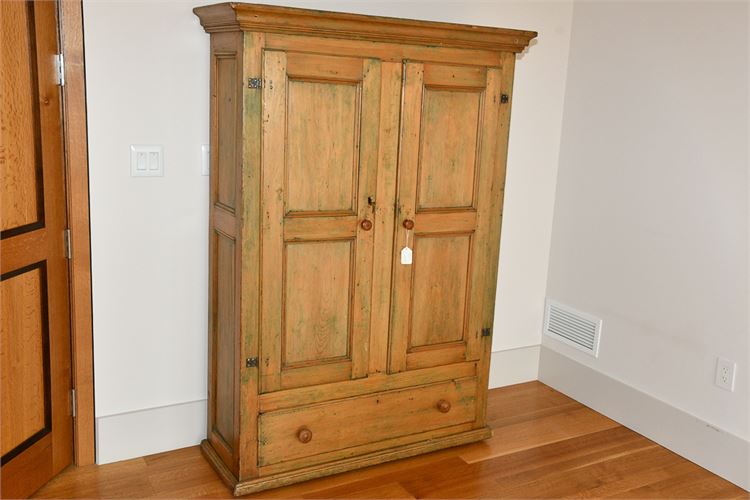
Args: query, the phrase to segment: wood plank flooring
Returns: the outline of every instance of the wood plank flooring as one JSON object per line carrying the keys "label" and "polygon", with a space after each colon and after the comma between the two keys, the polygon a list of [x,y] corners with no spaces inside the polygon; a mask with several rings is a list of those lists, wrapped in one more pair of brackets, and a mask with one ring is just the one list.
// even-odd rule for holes
{"label": "wood plank flooring", "polygon": [[[489,391],[488,414],[495,435],[489,440],[255,494],[248,498],[294,498],[317,499],[330,498],[391,499],[432,498],[541,498],[581,497],[598,498],[750,498],[747,492],[539,382],[531,382]],[[197,446],[107,465],[70,468],[36,493],[37,498],[229,498],[231,494],[201,455]]]}

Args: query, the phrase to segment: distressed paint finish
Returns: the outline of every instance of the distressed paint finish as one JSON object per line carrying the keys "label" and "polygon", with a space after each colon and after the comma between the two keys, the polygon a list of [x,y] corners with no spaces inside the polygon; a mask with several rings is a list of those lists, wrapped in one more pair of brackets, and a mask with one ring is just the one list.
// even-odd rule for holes
{"label": "distressed paint finish", "polygon": [[286,212],[352,212],[357,175],[358,125],[358,85],[291,80],[288,85],[286,165]]}
{"label": "distressed paint finish", "polygon": [[[514,55],[505,53],[503,56],[501,69],[490,72],[493,103],[499,100],[503,94],[510,96],[509,102],[505,105],[497,108],[497,124],[493,129],[497,132],[485,131],[485,135],[493,140],[492,149],[488,148],[486,161],[493,166],[486,182],[482,184],[487,193],[483,197],[488,206],[480,211],[486,214],[487,238],[484,244],[484,283],[479,292],[482,298],[482,307],[478,324],[492,325],[494,318],[495,298],[498,274],[500,242],[509,133],[515,59]],[[481,344],[476,346],[478,357],[481,361],[480,368],[480,386],[486,387],[488,383],[492,342],[490,337],[481,338]],[[486,424],[486,406],[487,391],[477,391],[477,418],[475,425],[478,429]]]}
{"label": "distressed paint finish", "polygon": [[[222,4],[195,9],[212,40],[212,164],[210,225],[210,312],[209,433],[201,449],[236,495],[488,438],[485,415],[490,339],[479,336],[491,316],[501,210],[509,108],[500,102],[500,93],[510,93],[513,57],[535,34],[531,32],[396,20],[265,6]],[[397,256],[407,241],[414,250],[414,265],[402,266]],[[302,428],[313,432],[310,440],[299,435]],[[413,231],[403,228],[405,220],[414,221]],[[261,86],[247,84],[249,79],[261,79]]]}
{"label": "distressed paint finish", "polygon": [[351,304],[350,300],[352,256],[352,242],[348,240],[295,243],[286,245],[284,271],[285,280],[284,313],[283,366],[288,367],[294,365],[349,357],[349,348]]}
{"label": "distressed paint finish", "polygon": [[408,232],[403,226],[403,221],[415,219],[415,202],[417,169],[419,154],[419,124],[423,90],[424,65],[420,63],[405,63],[403,70],[402,106],[399,151],[399,165],[397,195],[397,214],[394,224],[393,273],[390,324],[389,373],[405,371],[407,362],[407,351],[409,332],[409,316],[412,272],[410,267],[402,265],[399,260],[400,250],[407,246],[407,238],[411,246],[415,245],[415,231]]}
{"label": "distressed paint finish", "polygon": [[482,93],[473,91],[456,91],[432,89],[428,87],[424,93],[422,113],[418,197],[418,209],[472,207],[476,177],[476,158]]}
{"label": "distressed paint finish", "polygon": [[264,392],[365,377],[368,370],[374,232],[363,227],[362,223],[373,224],[379,145],[380,81],[380,62],[375,60],[293,52],[266,51],[264,56],[265,98],[263,141],[266,153],[262,156],[265,190],[262,199],[264,221],[262,230],[263,262],[261,294],[263,305],[261,381]]}
{"label": "distressed paint finish", "polygon": [[278,51],[263,51],[262,149],[261,164],[262,173],[261,202],[261,321],[260,380],[262,393],[277,390],[281,387],[281,349],[282,329],[283,285],[280,274],[282,268],[283,242],[283,188],[286,103],[286,53]]}
{"label": "distressed paint finish", "polygon": [[374,248],[369,369],[370,374],[383,374],[387,372],[392,270],[393,261],[394,227],[396,211],[392,201],[396,199],[399,128],[401,101],[402,63],[384,62],[381,66],[381,86],[378,159],[376,186],[376,194],[373,200],[374,206]]}
{"label": "distressed paint finish", "polygon": [[412,293],[412,311],[409,348],[421,347],[462,340],[465,327],[469,260],[471,245],[471,237],[467,235],[419,237],[414,249],[418,257],[413,264]]}
{"label": "distressed paint finish", "polygon": [[[499,99],[494,96],[493,81],[487,76],[496,70],[492,68],[408,62],[405,66],[399,172],[398,211],[392,294],[390,372],[395,372],[479,359],[480,334],[484,319],[479,313],[483,303],[485,251],[490,213],[489,192],[480,189],[481,179],[492,180],[495,139],[490,135],[496,130]],[[412,266],[400,264],[400,251],[408,242],[414,252]],[[408,232],[403,226],[405,220],[415,221],[414,229]]]}
{"label": "distressed paint finish", "polygon": [[[316,405],[262,414],[260,420],[260,465],[264,466],[351,447],[473,421],[475,412],[476,379],[470,378],[439,383],[417,388],[409,388],[320,405]],[[312,441],[303,444],[296,435],[300,427],[305,427],[312,431]],[[436,407],[441,400],[450,403],[450,410],[445,414]]]}
{"label": "distressed paint finish", "polygon": [[240,155],[240,140],[242,131],[240,106],[242,93],[239,83],[242,71],[242,33],[225,33],[212,38],[211,43],[211,160],[209,226],[209,353],[207,438],[234,473],[238,472],[240,424],[238,416],[240,392],[237,376],[240,332],[240,278],[238,271],[242,266],[241,245],[237,243],[238,229],[241,219],[236,213],[240,187],[241,170],[236,160]]}
{"label": "distressed paint finish", "polygon": [[[261,116],[262,92],[257,89],[243,88],[242,139],[241,196],[243,207],[240,232],[241,236],[241,268],[240,326],[241,336],[239,357],[240,361],[259,357],[260,304],[257,298],[260,292],[260,223],[261,173]],[[259,367],[245,367],[240,371],[239,440],[239,479],[257,476],[257,427],[259,380]],[[243,33],[243,64],[242,83],[262,75],[262,51],[265,41],[262,33]]]}

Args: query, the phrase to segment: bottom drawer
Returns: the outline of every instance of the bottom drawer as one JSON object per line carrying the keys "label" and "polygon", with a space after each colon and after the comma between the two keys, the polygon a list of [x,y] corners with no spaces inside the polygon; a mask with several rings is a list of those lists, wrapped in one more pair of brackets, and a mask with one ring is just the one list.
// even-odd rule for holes
{"label": "bottom drawer", "polygon": [[271,412],[260,415],[259,424],[259,465],[264,466],[379,441],[474,421],[475,411],[476,378],[472,377],[405,389],[384,392],[342,400]]}

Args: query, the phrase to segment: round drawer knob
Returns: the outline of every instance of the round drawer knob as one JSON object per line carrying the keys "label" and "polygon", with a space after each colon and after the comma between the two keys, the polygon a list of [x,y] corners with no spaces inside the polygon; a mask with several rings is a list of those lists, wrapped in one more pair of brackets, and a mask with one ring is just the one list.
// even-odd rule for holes
{"label": "round drawer knob", "polygon": [[437,408],[440,412],[444,413],[448,413],[450,411],[451,407],[451,403],[445,400],[439,400],[437,404]]}
{"label": "round drawer knob", "polygon": [[308,427],[301,427],[296,435],[301,443],[307,443],[311,441],[312,437],[312,431],[307,428]]}
{"label": "round drawer knob", "polygon": [[372,230],[373,224],[370,220],[366,219],[360,223],[361,228],[366,231]]}
{"label": "round drawer knob", "polygon": [[410,219],[405,219],[402,224],[404,228],[408,230],[412,230],[414,227],[414,221]]}

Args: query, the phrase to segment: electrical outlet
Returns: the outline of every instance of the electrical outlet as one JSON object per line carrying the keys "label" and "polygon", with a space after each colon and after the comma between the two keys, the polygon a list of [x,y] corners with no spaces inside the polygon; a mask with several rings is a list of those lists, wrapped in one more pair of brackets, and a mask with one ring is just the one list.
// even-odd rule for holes
{"label": "electrical outlet", "polygon": [[715,378],[715,384],[721,388],[733,392],[734,388],[736,366],[736,362],[720,357],[717,360],[717,364]]}

